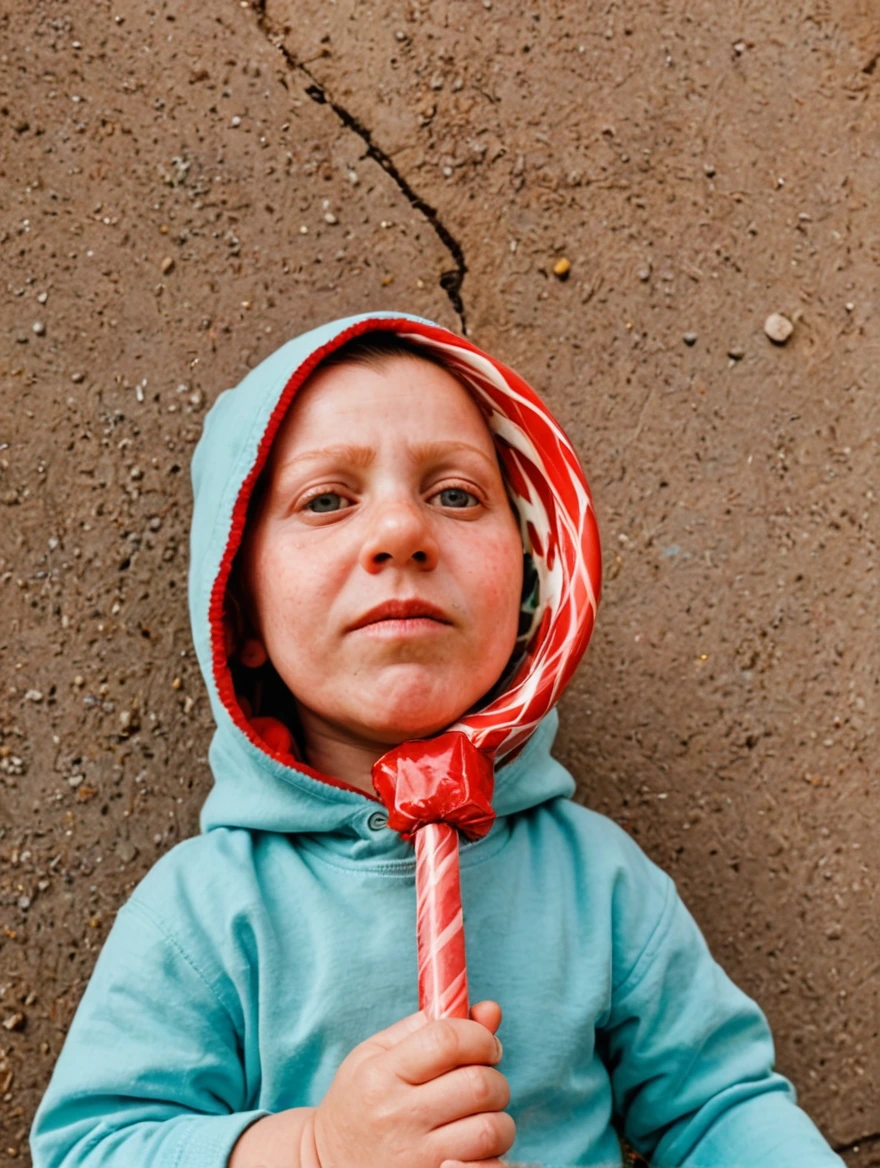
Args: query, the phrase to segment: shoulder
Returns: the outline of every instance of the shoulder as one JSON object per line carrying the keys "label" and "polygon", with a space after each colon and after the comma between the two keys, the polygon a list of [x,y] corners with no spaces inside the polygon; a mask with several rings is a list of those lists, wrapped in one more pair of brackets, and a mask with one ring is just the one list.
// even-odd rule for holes
{"label": "shoulder", "polygon": [[646,854],[629,833],[609,817],[567,798],[557,798],[544,805],[547,818],[547,828],[570,841],[580,854],[581,862],[597,876],[601,870],[607,880],[654,884],[665,887],[672,881]]}
{"label": "shoulder", "polygon": [[181,841],[156,861],[134,889],[127,904],[151,918],[157,927],[171,936],[184,936],[189,943],[200,935],[222,931],[226,936],[235,931],[235,921],[245,915],[261,900],[259,852],[262,846],[261,834],[235,828],[221,828]]}
{"label": "shoulder", "polygon": [[537,863],[558,896],[563,888],[569,889],[590,935],[604,935],[612,961],[614,982],[622,982],[641,954],[666,933],[678,898],[673,880],[649,858],[632,837],[612,819],[562,797],[545,804],[535,829],[540,851]]}

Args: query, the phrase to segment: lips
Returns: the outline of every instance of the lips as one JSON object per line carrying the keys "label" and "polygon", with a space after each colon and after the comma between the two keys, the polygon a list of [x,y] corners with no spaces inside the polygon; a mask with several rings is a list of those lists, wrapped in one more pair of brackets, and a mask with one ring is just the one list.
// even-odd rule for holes
{"label": "lips", "polygon": [[446,625],[453,623],[444,611],[435,605],[419,599],[386,601],[365,613],[348,628],[352,631],[382,621],[401,620],[423,618],[430,619]]}

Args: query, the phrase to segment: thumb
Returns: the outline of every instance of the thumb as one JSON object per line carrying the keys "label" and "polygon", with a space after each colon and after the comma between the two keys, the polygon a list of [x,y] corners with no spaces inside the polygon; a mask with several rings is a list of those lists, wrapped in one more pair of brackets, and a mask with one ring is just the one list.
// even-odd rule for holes
{"label": "thumb", "polygon": [[358,1064],[367,1058],[391,1049],[411,1034],[427,1024],[428,1019],[424,1011],[419,1011],[400,1019],[387,1028],[373,1035],[351,1051],[348,1057],[349,1061]]}

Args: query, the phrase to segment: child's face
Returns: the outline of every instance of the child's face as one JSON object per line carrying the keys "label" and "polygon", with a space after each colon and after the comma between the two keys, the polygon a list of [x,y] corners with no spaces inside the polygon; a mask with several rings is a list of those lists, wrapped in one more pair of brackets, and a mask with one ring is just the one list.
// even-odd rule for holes
{"label": "child's face", "polygon": [[[471,396],[451,374],[428,361],[393,356],[376,368],[350,364],[319,370],[296,397],[273,445],[264,500],[245,534],[243,568],[250,618],[258,636],[245,644],[244,660],[257,665],[268,656],[298,703],[305,727],[310,716],[351,740],[386,746],[433,734],[456,720],[494,685],[509,659],[515,645],[522,583],[522,541],[507,497],[489,429]],[[376,615],[371,611],[390,602],[411,602],[413,611]]]}

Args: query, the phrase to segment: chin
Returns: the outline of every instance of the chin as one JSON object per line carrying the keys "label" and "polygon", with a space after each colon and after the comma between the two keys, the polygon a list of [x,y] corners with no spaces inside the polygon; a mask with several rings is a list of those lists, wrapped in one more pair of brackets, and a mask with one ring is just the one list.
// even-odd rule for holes
{"label": "chin", "polygon": [[385,710],[381,718],[368,725],[368,730],[377,742],[390,748],[405,741],[427,738],[437,734],[456,721],[464,711],[460,710],[439,715],[428,722],[423,711],[416,715]]}
{"label": "chin", "polygon": [[[375,736],[377,741],[392,746],[407,740],[430,737],[438,733],[456,721],[480,695],[476,694],[470,702],[462,685],[450,682],[440,688],[435,681],[423,688],[412,682],[405,687],[395,686],[392,692],[383,692],[380,687],[373,691],[372,709],[362,711],[362,722]],[[450,701],[450,694],[458,695],[455,701]],[[462,705],[462,696],[467,703]]]}

